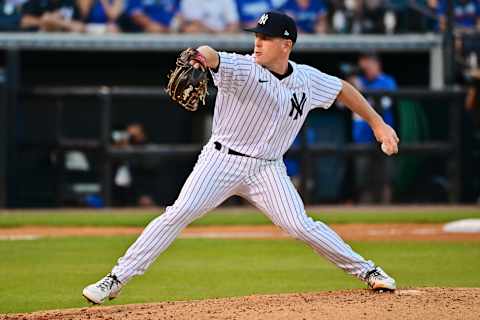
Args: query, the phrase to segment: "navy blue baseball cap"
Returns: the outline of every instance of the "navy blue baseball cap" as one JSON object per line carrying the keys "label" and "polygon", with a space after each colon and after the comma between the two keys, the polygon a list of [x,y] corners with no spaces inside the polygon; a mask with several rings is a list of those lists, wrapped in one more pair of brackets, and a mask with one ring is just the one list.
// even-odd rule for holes
{"label": "navy blue baseball cap", "polygon": [[278,37],[292,40],[293,43],[295,43],[297,38],[297,29],[295,21],[292,18],[285,14],[277,12],[265,12],[259,19],[255,28],[244,29],[245,31],[258,33],[263,34],[267,36],[274,37]]}

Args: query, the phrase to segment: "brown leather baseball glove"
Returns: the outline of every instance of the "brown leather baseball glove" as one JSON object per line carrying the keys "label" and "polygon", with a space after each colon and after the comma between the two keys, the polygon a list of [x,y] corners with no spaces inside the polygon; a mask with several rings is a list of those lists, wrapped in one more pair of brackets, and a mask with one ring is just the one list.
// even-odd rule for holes
{"label": "brown leather baseball glove", "polygon": [[[197,50],[192,48],[188,48],[180,53],[180,54],[176,61],[176,67],[168,76],[169,80],[166,90],[170,97],[186,109],[190,111],[196,111],[200,101],[204,106],[207,93],[208,75],[205,57]],[[191,64],[191,60],[200,64],[200,68],[194,68]]]}

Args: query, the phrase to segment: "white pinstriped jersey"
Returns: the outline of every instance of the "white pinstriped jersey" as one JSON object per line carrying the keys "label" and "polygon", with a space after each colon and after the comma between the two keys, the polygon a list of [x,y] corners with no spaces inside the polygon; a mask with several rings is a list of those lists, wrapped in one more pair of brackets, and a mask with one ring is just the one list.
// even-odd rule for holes
{"label": "white pinstriped jersey", "polygon": [[217,72],[212,72],[214,82],[218,89],[215,107],[212,132],[212,140],[217,141],[234,150],[256,158],[272,160],[281,158],[291,145],[301,128],[309,111],[315,108],[329,108],[333,103],[342,87],[341,79],[321,72],[315,68],[290,61],[293,71],[289,76],[281,80],[277,78],[267,69],[255,63],[253,56],[231,53],[219,52],[220,64]]}
{"label": "white pinstriped jersey", "polygon": [[[277,225],[291,235],[310,245],[314,250],[345,271],[363,280],[374,265],[355,252],[329,227],[308,217],[301,198],[287,174],[285,166],[281,158],[293,141],[310,110],[317,107],[328,108],[334,101],[342,85],[340,80],[308,66],[291,63],[294,72],[280,81],[266,69],[256,64],[251,56],[221,53],[221,61],[218,72],[213,74],[215,84],[219,87],[215,111],[212,138],[204,147],[192,172],[186,181],[175,203],[167,207],[164,213],[151,222],[111,271],[123,284],[134,276],[143,274],[158,256],[168,248],[184,227],[207,212],[215,208],[232,195],[238,195],[246,199],[263,212]],[[252,156],[248,157],[221,152],[213,145],[215,140],[234,150]]]}

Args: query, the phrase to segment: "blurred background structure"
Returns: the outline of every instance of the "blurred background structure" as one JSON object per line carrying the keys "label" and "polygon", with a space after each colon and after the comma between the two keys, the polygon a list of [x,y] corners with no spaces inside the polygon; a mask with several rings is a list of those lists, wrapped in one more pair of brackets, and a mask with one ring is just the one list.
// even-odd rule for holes
{"label": "blurred background structure", "polygon": [[173,67],[177,53],[185,48],[207,44],[219,50],[251,53],[254,39],[240,30],[255,23],[257,19],[266,10],[283,11],[295,18],[301,32],[291,60],[310,65],[351,82],[365,94],[372,104],[397,130],[401,139],[400,154],[392,159],[383,155],[365,125],[338,103],[325,111],[313,111],[285,159],[288,171],[307,204],[330,203],[480,203],[480,70],[478,64],[480,49],[480,0],[211,0],[202,2],[191,0],[0,0],[0,208],[48,207],[163,206],[173,202],[195,161],[202,144],[208,140],[216,89],[211,88],[207,106],[193,114],[174,105],[164,92],[168,72]]}

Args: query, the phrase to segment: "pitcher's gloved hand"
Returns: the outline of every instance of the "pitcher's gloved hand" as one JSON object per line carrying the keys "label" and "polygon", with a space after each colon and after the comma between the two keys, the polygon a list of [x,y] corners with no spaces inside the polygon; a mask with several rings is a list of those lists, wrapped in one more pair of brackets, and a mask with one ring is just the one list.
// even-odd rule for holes
{"label": "pitcher's gloved hand", "polygon": [[197,49],[189,48],[180,53],[180,54],[176,61],[176,68],[168,75],[169,81],[166,90],[170,97],[186,109],[190,111],[196,111],[201,101],[204,105],[207,93],[208,77],[208,69],[205,58]]}

